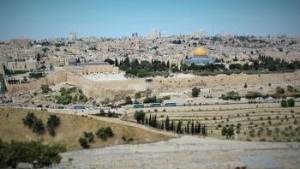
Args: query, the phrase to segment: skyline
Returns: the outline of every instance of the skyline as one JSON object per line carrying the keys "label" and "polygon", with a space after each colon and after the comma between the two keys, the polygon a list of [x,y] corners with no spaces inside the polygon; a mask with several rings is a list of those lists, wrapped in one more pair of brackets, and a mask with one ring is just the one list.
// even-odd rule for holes
{"label": "skyline", "polygon": [[75,0],[71,1],[67,0],[63,1],[56,0],[50,1],[42,1],[26,0],[22,1],[14,0],[0,2],[0,23],[1,27],[0,36],[0,40],[6,40],[16,38],[27,38],[38,39],[60,37],[68,37],[69,32],[77,32],[79,37],[93,36],[98,37],[114,37],[131,36],[131,33],[137,32],[139,36],[146,36],[151,30],[155,29],[163,34],[189,34],[194,31],[201,30],[206,34],[211,35],[220,33],[224,33],[242,35],[276,35],[280,34],[293,35],[300,35],[300,23],[298,17],[300,14],[300,1],[294,0],[280,1],[282,0],[265,0],[241,1],[237,0],[223,1],[218,0],[210,1],[189,0],[185,1],[179,0],[165,0],[161,1],[157,0],[140,1],[136,0],[120,1],[122,0],[100,1],[93,0],[89,1]]}

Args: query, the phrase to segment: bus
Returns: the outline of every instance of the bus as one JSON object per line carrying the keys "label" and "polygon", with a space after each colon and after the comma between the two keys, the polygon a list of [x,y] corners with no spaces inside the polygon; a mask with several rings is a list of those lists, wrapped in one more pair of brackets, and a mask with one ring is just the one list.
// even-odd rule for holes
{"label": "bus", "polygon": [[165,103],[165,106],[168,107],[172,107],[176,106],[176,103],[172,102]]}
{"label": "bus", "polygon": [[152,103],[151,102],[150,107],[160,107],[162,105],[159,103]]}
{"label": "bus", "polygon": [[142,104],[135,104],[134,103],[133,108],[144,108],[144,105]]}
{"label": "bus", "polygon": [[56,108],[60,109],[64,109],[64,106],[59,106]]}
{"label": "bus", "polygon": [[77,105],[72,108],[74,109],[85,109],[85,106],[79,105]]}

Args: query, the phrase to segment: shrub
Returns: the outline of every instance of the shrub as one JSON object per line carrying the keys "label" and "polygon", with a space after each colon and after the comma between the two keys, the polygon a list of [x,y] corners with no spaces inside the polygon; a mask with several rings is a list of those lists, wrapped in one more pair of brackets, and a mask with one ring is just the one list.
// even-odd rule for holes
{"label": "shrub", "polygon": [[284,88],[280,87],[277,87],[276,90],[276,94],[284,94],[285,92]]}
{"label": "shrub", "polygon": [[94,134],[91,132],[84,132],[84,137],[87,141],[89,143],[93,141],[94,139]]}
{"label": "shrub", "polygon": [[114,135],[114,134],[111,128],[109,127],[103,128],[103,127],[99,129],[98,129],[96,133],[96,136],[102,140],[102,141],[106,141],[107,139],[107,138],[115,136]]}
{"label": "shrub", "polygon": [[42,120],[37,118],[34,114],[29,112],[26,116],[26,117],[22,119],[24,125],[29,127],[31,130],[33,132],[37,134],[43,134],[45,132],[45,128],[43,123]]}
{"label": "shrub", "polygon": [[60,118],[55,115],[50,115],[50,117],[48,119],[47,123],[47,127],[48,131],[51,136],[55,136],[55,128],[57,128],[60,124]]}
{"label": "shrub", "polygon": [[82,147],[82,148],[87,149],[89,148],[89,146],[88,142],[85,138],[81,137],[79,138],[79,142]]}
{"label": "shrub", "polygon": [[198,97],[200,92],[200,88],[194,87],[192,90],[192,97]]}
{"label": "shrub", "polygon": [[122,139],[125,143],[129,143],[134,141],[134,139],[132,138],[128,138],[128,137],[124,135],[123,134]]}

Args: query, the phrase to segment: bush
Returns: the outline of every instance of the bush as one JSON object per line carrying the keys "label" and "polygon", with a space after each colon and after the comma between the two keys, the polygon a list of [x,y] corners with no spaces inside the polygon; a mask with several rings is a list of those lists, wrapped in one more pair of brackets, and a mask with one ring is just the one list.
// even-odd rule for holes
{"label": "bush", "polygon": [[84,132],[84,137],[87,141],[89,143],[93,141],[94,139],[94,134],[91,132]]}
{"label": "bush", "polygon": [[284,94],[285,92],[284,88],[280,87],[277,87],[276,90],[276,94]]}
{"label": "bush", "polygon": [[55,128],[57,128],[60,124],[60,118],[55,115],[50,115],[50,117],[48,119],[47,123],[47,127],[48,131],[51,136],[55,136]]}
{"label": "bush", "polygon": [[133,103],[131,97],[129,96],[128,95],[125,99],[125,104],[132,104]]}
{"label": "bush", "polygon": [[81,137],[79,138],[79,142],[82,147],[82,148],[87,149],[89,148],[89,146],[88,142],[85,138]]}
{"label": "bush", "polygon": [[231,127],[223,127],[222,130],[222,136],[226,136],[227,139],[232,137],[234,134],[234,129],[231,125]]}
{"label": "bush", "polygon": [[124,135],[123,134],[122,139],[125,143],[129,143],[134,141],[134,139],[132,138],[128,138],[128,137]]}
{"label": "bush", "polygon": [[98,129],[96,133],[96,136],[102,140],[105,141],[107,140],[107,138],[115,136],[114,135],[112,129],[109,127],[103,128],[103,127],[99,129]]}
{"label": "bush", "polygon": [[154,97],[147,97],[144,99],[144,103],[157,103],[158,101],[156,96],[152,96]]}
{"label": "bush", "polygon": [[48,85],[46,85],[42,84],[41,87],[42,93],[45,94],[49,93],[51,90]]}
{"label": "bush", "polygon": [[24,125],[29,127],[31,130],[33,132],[37,134],[43,134],[45,132],[45,128],[43,123],[42,120],[37,118],[34,114],[29,112],[26,116],[26,117],[22,119]]}
{"label": "bush", "polygon": [[192,97],[198,97],[200,92],[200,88],[195,87],[193,88],[192,89]]}

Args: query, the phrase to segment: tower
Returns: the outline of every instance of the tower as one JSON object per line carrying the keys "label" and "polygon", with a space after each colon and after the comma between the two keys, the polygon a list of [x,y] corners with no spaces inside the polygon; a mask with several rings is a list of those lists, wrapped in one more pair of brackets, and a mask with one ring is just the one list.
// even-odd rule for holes
{"label": "tower", "polygon": [[69,38],[72,42],[73,41],[77,39],[77,33],[75,32],[70,32],[69,34]]}

